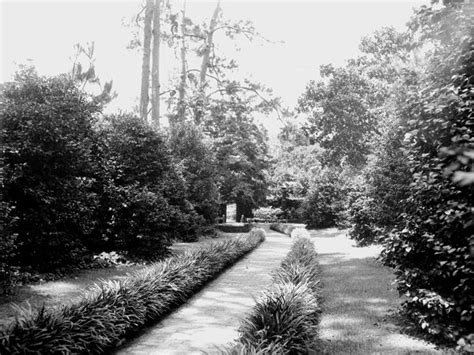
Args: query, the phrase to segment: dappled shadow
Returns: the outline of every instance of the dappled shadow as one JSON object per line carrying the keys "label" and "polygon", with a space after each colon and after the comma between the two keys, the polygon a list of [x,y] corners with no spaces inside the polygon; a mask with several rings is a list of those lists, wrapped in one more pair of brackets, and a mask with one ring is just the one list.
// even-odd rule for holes
{"label": "dappled shadow", "polygon": [[353,242],[336,230],[311,231],[312,236],[319,253],[322,275],[322,318],[320,326],[320,337],[317,353],[324,354],[405,354],[419,353],[434,354],[438,353],[432,345],[403,334],[393,313],[401,302],[393,282],[395,278],[391,270],[383,266],[376,258],[380,251],[380,247],[356,248]]}
{"label": "dappled shadow", "polygon": [[255,304],[255,299],[271,282],[271,272],[277,268],[289,249],[291,242],[289,238],[274,237],[270,234],[264,243],[222,274],[194,296],[184,305],[154,326],[147,329],[116,352],[123,354],[180,354],[201,353],[205,350],[209,353],[219,353],[217,345],[224,345],[234,340],[238,335],[237,331],[240,321]]}
{"label": "dappled shadow", "polygon": [[[26,309],[36,310],[40,309],[43,305],[48,308],[59,307],[76,302],[81,298],[86,291],[96,283],[106,280],[119,281],[125,279],[131,274],[143,268],[144,265],[121,265],[114,268],[92,269],[80,271],[76,275],[65,277],[59,280],[54,281],[42,282],[18,287],[12,295],[0,296],[0,328],[7,326],[10,323],[20,314],[18,307]],[[178,242],[173,244],[171,248],[174,253],[178,254],[182,253],[186,250],[193,249],[205,246],[214,241],[238,237],[238,234],[234,234],[220,233],[218,237],[214,238],[203,238],[197,242],[182,243]]]}

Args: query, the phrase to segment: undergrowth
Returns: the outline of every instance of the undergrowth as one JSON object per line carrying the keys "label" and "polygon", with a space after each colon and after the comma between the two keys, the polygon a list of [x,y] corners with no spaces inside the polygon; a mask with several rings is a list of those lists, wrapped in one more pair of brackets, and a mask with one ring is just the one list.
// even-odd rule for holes
{"label": "undergrowth", "polygon": [[253,310],[243,321],[239,329],[240,337],[237,344],[233,347],[224,351],[228,354],[302,354],[307,353],[315,347],[315,342],[317,337],[321,313],[319,303],[320,294],[319,285],[319,267],[317,261],[317,255],[312,242],[306,238],[297,238],[288,254],[282,262],[280,267],[274,272],[272,286],[260,296]]}
{"label": "undergrowth", "polygon": [[0,333],[0,354],[27,353],[56,354],[61,353],[104,353],[121,340],[143,328],[148,324],[159,319],[174,308],[182,304],[193,294],[222,271],[264,241],[265,232],[261,230],[252,230],[249,235],[223,241],[214,242],[204,248],[187,251],[183,254],[151,265],[133,274],[122,282],[114,281],[102,282],[89,291],[80,302],[57,309],[43,309],[35,313],[27,311],[11,325]]}

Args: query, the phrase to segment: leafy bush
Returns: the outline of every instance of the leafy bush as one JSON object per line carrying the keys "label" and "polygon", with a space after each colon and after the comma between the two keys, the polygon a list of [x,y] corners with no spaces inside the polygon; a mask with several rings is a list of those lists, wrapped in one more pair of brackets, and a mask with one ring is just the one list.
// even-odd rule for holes
{"label": "leafy bush", "polygon": [[121,282],[113,281],[101,283],[88,293],[84,299],[78,303],[66,306],[58,310],[43,309],[34,314],[26,314],[23,318],[16,321],[6,329],[0,332],[0,353],[57,353],[58,351],[66,353],[103,353],[126,336],[143,328],[152,321],[156,321],[175,307],[181,304],[224,269],[261,243],[263,239],[259,231],[246,236],[212,243],[205,248],[187,251],[182,255],[170,258],[145,268]]}
{"label": "leafy bush", "polygon": [[240,224],[242,225],[236,224],[219,224],[218,226],[217,224],[217,229],[225,233],[245,233],[249,232],[252,228],[250,224]]}
{"label": "leafy bush", "polygon": [[12,289],[17,283],[17,276],[18,268],[14,266],[14,261],[17,249],[16,243],[17,235],[13,231],[14,224],[16,223],[16,218],[11,214],[14,214],[13,210],[9,203],[0,201],[0,294],[10,293]]}
{"label": "leafy bush", "polygon": [[279,218],[283,213],[283,212],[280,208],[266,207],[259,207],[259,208],[253,211],[254,218],[261,220],[275,220]]}
{"label": "leafy bush", "polygon": [[116,266],[120,265],[129,264],[129,261],[122,255],[114,251],[110,252],[103,252],[97,255],[94,255],[93,258],[92,265],[99,267],[105,267]]}
{"label": "leafy bush", "polygon": [[472,50],[474,34],[469,9],[460,4],[453,4],[440,9],[426,8],[417,13],[416,23],[419,33],[431,45],[436,46],[437,50],[428,54],[429,65],[424,72],[421,90],[417,88],[409,91],[402,107],[403,115],[411,118],[400,127],[406,134],[406,148],[410,167],[413,173],[413,182],[409,187],[409,197],[403,201],[407,207],[401,217],[403,221],[391,233],[383,253],[383,261],[395,269],[399,291],[409,298],[404,307],[405,312],[417,327],[427,333],[437,342],[441,341],[450,344],[467,344],[471,336],[474,314],[472,277],[474,270],[472,260],[474,228],[474,184],[472,166],[472,154],[474,146],[472,91],[474,87],[474,54]]}
{"label": "leafy bush", "polygon": [[308,228],[324,228],[336,226],[341,220],[341,214],[345,209],[346,196],[345,189],[343,182],[335,172],[328,172],[327,174],[323,174],[317,182],[312,187],[302,206],[303,210],[303,216]]}
{"label": "leafy bush", "polygon": [[250,315],[244,319],[239,329],[240,335],[239,342],[230,353],[242,353],[246,354],[259,353],[267,354],[276,351],[280,353],[307,353],[314,348],[320,319],[319,294],[319,268],[317,262],[317,256],[312,242],[305,238],[298,238],[294,242],[290,251],[283,261],[279,269],[274,273],[272,286],[262,294]]}
{"label": "leafy bush", "polygon": [[352,226],[349,232],[349,236],[356,241],[358,246],[366,246],[375,243],[379,241],[379,233],[382,231],[377,226],[377,217],[379,217],[376,206],[374,205],[374,201],[370,197],[360,196],[351,204],[351,208],[350,210]]}
{"label": "leafy bush", "polygon": [[172,239],[191,241],[196,239],[203,220],[195,211],[187,199],[185,182],[178,172],[164,138],[145,124],[138,118],[131,115],[109,116],[103,123],[98,133],[102,136],[104,168],[103,176],[104,184],[100,196],[100,202],[96,217],[99,221],[95,234],[105,236],[107,240],[103,248],[128,252],[131,256],[143,258],[154,258],[166,255]]}
{"label": "leafy bush", "polygon": [[4,84],[1,95],[3,103],[2,114],[3,160],[4,164],[3,177],[3,197],[10,209],[7,217],[16,222],[11,231],[16,237],[17,254],[14,260],[20,265],[31,265],[40,270],[47,270],[63,265],[80,263],[86,253],[85,240],[90,234],[94,224],[92,216],[98,198],[91,187],[95,181],[93,166],[94,133],[93,126],[96,114],[100,111],[101,107],[92,97],[80,92],[73,79],[66,75],[53,78],[39,77],[33,70],[27,70],[17,74],[15,82]]}
{"label": "leafy bush", "polygon": [[203,217],[207,224],[213,224],[218,216],[219,198],[217,180],[217,163],[210,142],[205,137],[199,127],[189,122],[184,122],[176,125],[171,132],[169,141],[169,145],[174,157],[182,169],[186,187],[188,200],[193,204],[194,208],[199,215]]}
{"label": "leafy bush", "polygon": [[310,238],[310,233],[304,228],[296,228],[291,231],[290,236],[292,238],[296,238],[294,239],[301,238]]}

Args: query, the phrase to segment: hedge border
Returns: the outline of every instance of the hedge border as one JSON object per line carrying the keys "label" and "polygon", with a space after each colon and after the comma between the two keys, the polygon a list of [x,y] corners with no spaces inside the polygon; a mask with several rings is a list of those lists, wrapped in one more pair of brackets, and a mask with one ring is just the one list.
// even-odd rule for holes
{"label": "hedge border", "polygon": [[253,227],[249,224],[237,225],[229,224],[218,224],[217,227],[218,230],[225,233],[249,233],[252,228]]}
{"label": "hedge border", "polygon": [[287,234],[285,235],[291,236],[291,232],[296,229],[301,227],[297,227],[293,225],[282,223],[273,223],[270,225],[270,229],[276,231],[280,233]]}
{"label": "hedge border", "polygon": [[0,333],[0,353],[46,353],[50,354],[65,353],[103,353],[115,346],[123,339],[129,337],[153,322],[157,321],[181,304],[224,270],[259,245],[265,238],[265,232],[260,229],[253,229],[249,235],[227,240],[214,242],[203,248],[187,251],[181,255],[169,258],[140,270],[121,282],[110,281],[97,284],[94,289],[90,290],[80,302],[57,309],[42,309],[38,312],[26,314]]}
{"label": "hedge border", "polygon": [[231,348],[223,350],[228,354],[271,354],[277,349],[279,353],[309,353],[316,345],[321,311],[319,306],[320,300],[320,270],[313,242],[308,237],[297,237],[294,242],[290,251],[282,262],[279,268],[273,273],[273,285],[262,293],[252,311],[242,322],[239,329],[240,337],[237,344]]}

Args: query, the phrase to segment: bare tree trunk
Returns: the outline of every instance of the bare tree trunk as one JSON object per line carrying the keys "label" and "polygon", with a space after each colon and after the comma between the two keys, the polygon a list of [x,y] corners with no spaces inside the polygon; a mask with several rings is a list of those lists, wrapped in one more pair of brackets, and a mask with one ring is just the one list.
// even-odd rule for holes
{"label": "bare tree trunk", "polygon": [[210,53],[213,46],[213,38],[214,32],[216,28],[219,15],[221,10],[220,5],[220,0],[218,0],[217,4],[212,17],[207,35],[206,42],[204,50],[200,73],[200,79],[198,97],[194,110],[194,119],[196,124],[200,124],[203,114],[204,116],[205,98],[205,91],[207,82],[206,78],[208,69],[210,62]]}
{"label": "bare tree trunk", "polygon": [[160,15],[161,11],[160,10],[161,0],[155,0],[153,11],[153,37],[152,60],[152,113],[151,120],[153,125],[157,128],[160,126],[160,85],[159,66],[160,44]]}
{"label": "bare tree trunk", "polygon": [[151,45],[152,29],[153,7],[153,0],[147,0],[145,9],[144,28],[143,58],[142,63],[142,68],[141,89],[139,110],[141,119],[145,122],[147,121],[149,98],[150,70],[150,59]]}
{"label": "bare tree trunk", "polygon": [[206,83],[206,77],[207,71],[209,64],[210,58],[210,54],[213,44],[213,38],[214,32],[216,27],[219,14],[221,10],[220,5],[220,0],[218,1],[211,20],[209,30],[207,34],[206,45],[204,51],[203,58],[201,66],[200,75],[200,91],[203,91]]}
{"label": "bare tree trunk", "polygon": [[184,1],[182,14],[181,31],[182,40],[181,47],[180,55],[181,63],[181,72],[179,90],[179,96],[177,114],[177,120],[184,121],[185,112],[186,108],[185,106],[186,82],[186,73],[187,69],[186,54],[186,43],[185,36],[186,32],[185,25],[185,19],[186,1]]}

